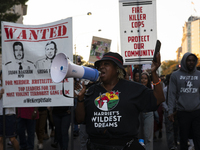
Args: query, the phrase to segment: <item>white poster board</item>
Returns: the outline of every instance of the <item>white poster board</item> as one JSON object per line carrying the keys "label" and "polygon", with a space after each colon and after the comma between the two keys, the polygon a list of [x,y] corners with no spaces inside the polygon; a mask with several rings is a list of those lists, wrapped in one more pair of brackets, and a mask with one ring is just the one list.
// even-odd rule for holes
{"label": "white poster board", "polygon": [[[59,21],[47,24],[41,25],[25,25],[13,23],[6,22],[2,22],[1,30],[2,36],[2,59],[3,81],[3,87],[5,90],[3,97],[3,107],[31,107],[54,106],[73,106],[73,98],[67,98],[63,96],[62,91],[62,83],[53,83],[50,75],[50,71],[51,63],[56,54],[62,52],[66,54],[72,62],[73,58],[72,27],[72,18],[68,18]],[[73,78],[69,79],[65,79],[64,85],[65,89],[65,93],[70,96],[74,96],[73,87]]]}
{"label": "white poster board", "polygon": [[120,27],[121,55],[123,56],[124,60],[124,65],[141,64],[146,64],[152,63],[152,60],[156,43],[157,37],[156,11],[156,0],[147,1],[143,0],[119,0]]}

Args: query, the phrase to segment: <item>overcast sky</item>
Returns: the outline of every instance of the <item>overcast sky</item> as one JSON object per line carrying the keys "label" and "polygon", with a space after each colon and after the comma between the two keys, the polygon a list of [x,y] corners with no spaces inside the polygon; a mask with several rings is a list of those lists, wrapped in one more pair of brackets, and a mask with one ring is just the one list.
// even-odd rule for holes
{"label": "overcast sky", "polygon": [[[82,55],[87,62],[89,55],[89,51],[91,43],[92,36],[96,36],[112,40],[111,51],[117,51],[119,39],[119,21],[118,16],[119,18],[119,4],[118,0],[54,0],[29,0],[27,3],[28,7],[27,14],[24,18],[23,23],[29,25],[36,25],[48,23],[63,19],[70,17],[73,17],[74,21],[73,28],[74,26],[74,42],[77,46],[77,54]],[[157,38],[162,42],[161,51],[161,57],[162,61],[167,60],[172,60],[176,59],[176,51],[181,45],[182,36],[184,23],[186,22],[191,15],[200,16],[200,0],[194,0],[193,1],[187,0],[157,0]],[[87,12],[92,12],[92,16],[86,16]],[[98,32],[99,28],[103,31]]]}

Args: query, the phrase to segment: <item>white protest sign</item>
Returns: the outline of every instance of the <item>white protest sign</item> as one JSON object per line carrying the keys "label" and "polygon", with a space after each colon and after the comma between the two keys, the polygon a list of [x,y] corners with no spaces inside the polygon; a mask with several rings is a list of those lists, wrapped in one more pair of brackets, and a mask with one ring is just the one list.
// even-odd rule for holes
{"label": "white protest sign", "polygon": [[[62,83],[53,83],[50,75],[50,71],[51,63],[56,54],[62,52],[66,54],[72,62],[73,58],[73,54],[72,31],[72,18],[68,18],[59,21],[47,24],[41,25],[25,25],[13,23],[6,22],[2,22],[1,30],[2,36],[2,59],[3,81],[3,87],[5,90],[3,97],[3,107],[31,107],[54,106],[73,106],[73,98],[67,98],[63,96],[62,91]],[[64,85],[65,89],[65,94],[72,96],[74,95],[73,84],[73,78],[69,79],[65,79]]]}
{"label": "white protest sign", "polygon": [[147,1],[143,0],[119,0],[119,4],[120,24],[120,30],[121,52],[122,57],[123,55],[124,61],[124,65],[141,64],[152,63],[152,60],[156,43],[157,37],[156,11],[156,0]]}

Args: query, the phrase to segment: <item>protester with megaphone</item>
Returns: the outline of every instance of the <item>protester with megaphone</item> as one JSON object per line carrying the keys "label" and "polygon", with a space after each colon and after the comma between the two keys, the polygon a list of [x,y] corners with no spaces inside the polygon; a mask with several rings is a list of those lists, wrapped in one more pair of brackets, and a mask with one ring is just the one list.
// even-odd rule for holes
{"label": "protester with megaphone", "polygon": [[62,81],[63,79],[72,77],[73,78],[87,79],[91,81],[97,81],[99,77],[99,73],[97,69],[89,68],[91,67],[80,66],[71,62],[67,56],[63,53],[58,53],[60,54],[57,54],[53,61],[51,65],[51,77],[53,81],[53,82],[58,83]]}
{"label": "protester with megaphone", "polygon": [[89,136],[88,143],[88,150],[95,150],[97,149],[102,150],[111,150],[132,149],[143,150],[144,148],[139,143],[137,139],[138,130],[139,126],[139,121],[138,119],[139,113],[145,110],[146,112],[151,111],[155,111],[158,105],[164,101],[164,96],[160,81],[155,71],[160,67],[160,54],[158,53],[156,57],[157,62],[152,62],[151,70],[154,88],[154,90],[152,90],[139,83],[131,81],[125,80],[124,77],[126,73],[123,67],[123,60],[122,56],[117,53],[111,52],[107,52],[102,58],[102,59],[95,62],[95,67],[101,72],[100,77],[100,81],[89,88],[86,93],[86,88],[84,84],[82,84],[83,88],[78,95],[78,102],[76,110],[76,116],[77,122],[82,123],[84,120],[86,124],[86,130]]}

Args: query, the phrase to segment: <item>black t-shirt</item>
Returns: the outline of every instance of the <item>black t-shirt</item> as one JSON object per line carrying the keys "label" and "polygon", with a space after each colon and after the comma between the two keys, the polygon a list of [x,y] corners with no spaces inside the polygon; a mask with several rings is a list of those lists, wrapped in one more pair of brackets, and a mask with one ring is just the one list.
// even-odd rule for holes
{"label": "black t-shirt", "polygon": [[85,97],[86,125],[86,129],[90,138],[102,139],[100,138],[125,139],[130,139],[136,137],[138,133],[139,123],[138,117],[140,112],[144,111],[155,111],[157,108],[157,103],[156,99],[153,94],[153,90],[150,89],[142,85],[142,84],[126,80],[120,80],[116,85],[111,92],[107,92],[100,84],[96,84],[90,87]]}

